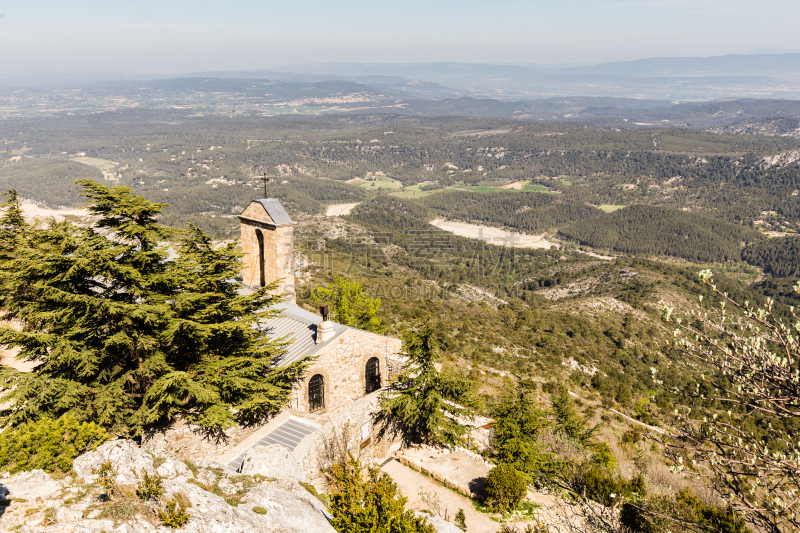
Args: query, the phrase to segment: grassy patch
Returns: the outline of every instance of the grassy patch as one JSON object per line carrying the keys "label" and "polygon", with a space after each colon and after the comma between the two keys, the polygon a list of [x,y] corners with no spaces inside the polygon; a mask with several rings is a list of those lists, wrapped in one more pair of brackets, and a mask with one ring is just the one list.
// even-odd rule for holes
{"label": "grassy patch", "polygon": [[135,487],[122,486],[117,488],[115,497],[107,501],[104,505],[99,517],[113,520],[116,524],[133,519],[138,514],[148,517],[154,518],[153,512],[149,505],[143,502],[137,494]]}
{"label": "grassy patch", "polygon": [[606,213],[611,213],[625,207],[624,205],[618,205],[604,204],[599,206],[599,210],[600,209]]}
{"label": "grassy patch", "polygon": [[359,187],[369,190],[386,189],[392,190],[397,189],[402,189],[402,183],[387,176],[378,175],[362,184]]}
{"label": "grassy patch", "polygon": [[546,186],[540,185],[526,184],[522,187],[521,191],[535,192],[550,192],[550,188]]}
{"label": "grassy patch", "polygon": [[391,192],[389,195],[402,198],[412,198],[410,199],[419,198],[423,198],[432,194],[441,191],[435,191],[425,192],[417,190],[412,191],[407,188],[404,190]]}
{"label": "grassy patch", "polygon": [[77,157],[72,159],[72,161],[80,163],[97,168],[102,171],[109,171],[113,170],[117,166],[113,162],[106,160],[98,158],[88,157]]}

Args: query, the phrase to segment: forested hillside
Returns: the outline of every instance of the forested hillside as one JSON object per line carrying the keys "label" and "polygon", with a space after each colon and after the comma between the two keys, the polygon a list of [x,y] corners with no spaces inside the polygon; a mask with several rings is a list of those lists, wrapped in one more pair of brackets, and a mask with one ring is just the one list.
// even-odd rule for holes
{"label": "forested hillside", "polygon": [[[25,182],[38,183],[34,199],[53,205],[69,205],[79,202],[69,182],[78,177],[100,177],[97,169],[85,165],[60,167],[81,154],[110,166],[120,183],[171,205],[164,216],[173,223],[195,221],[223,236],[235,230],[235,221],[222,222],[248,199],[264,193],[259,178],[264,172],[275,180],[267,194],[284,199],[291,209],[318,214],[326,203],[354,202],[382,191],[402,198],[427,199],[433,214],[507,225],[513,220],[521,230],[534,231],[591,216],[591,206],[647,204],[683,209],[746,225],[769,214],[769,229],[800,229],[800,210],[795,193],[800,187],[800,167],[794,162],[767,165],[764,158],[799,148],[797,139],[740,135],[718,135],[683,129],[617,129],[574,124],[457,117],[426,118],[368,114],[310,117],[199,116],[185,111],[132,110],[61,118],[33,118],[0,123],[0,181],[17,187],[28,198]],[[488,190],[522,181],[521,189],[509,189],[508,206],[500,205],[498,198],[458,197],[457,202],[437,195],[453,186],[473,186]],[[546,206],[523,188],[539,184],[558,194],[559,209]],[[364,181],[379,172],[391,179],[389,188]],[[350,181],[352,186],[333,187],[335,182]]]}
{"label": "forested hillside", "polygon": [[747,246],[742,253],[743,259],[748,263],[762,267],[766,273],[776,277],[783,277],[800,278],[800,237],[796,236],[760,240]]}
{"label": "forested hillside", "polygon": [[687,212],[652,206],[634,205],[615,212],[575,223],[559,231],[565,238],[600,249],[608,249],[627,254],[650,256],[673,256],[696,262],[720,262],[740,260],[743,246],[747,243],[763,239],[761,235],[751,228]]}
{"label": "forested hillside", "polygon": [[21,197],[36,200],[51,206],[66,206],[70,207],[84,205],[85,201],[79,197],[79,188],[74,182],[79,179],[103,180],[103,176],[100,170],[80,163],[65,160],[22,157],[16,159],[8,160],[0,164],[0,190],[15,188]]}
{"label": "forested hillside", "polygon": [[539,232],[599,215],[601,211],[594,207],[574,201],[565,201],[557,196],[533,192],[515,192],[485,193],[456,191],[428,196],[419,202],[433,213],[451,219],[483,223],[489,225],[510,227],[525,232]]}

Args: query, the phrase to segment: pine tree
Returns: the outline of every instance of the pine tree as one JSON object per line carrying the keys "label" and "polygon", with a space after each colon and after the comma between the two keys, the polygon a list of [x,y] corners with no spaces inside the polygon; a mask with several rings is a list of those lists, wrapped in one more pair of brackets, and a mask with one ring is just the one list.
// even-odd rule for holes
{"label": "pine tree", "polygon": [[559,387],[558,393],[553,397],[551,401],[557,429],[572,439],[584,446],[588,446],[594,443],[593,437],[597,427],[588,428],[587,422],[578,415],[568,391],[565,387]]}
{"label": "pine tree", "polygon": [[0,204],[0,232],[0,260],[10,257],[15,247],[16,240],[21,237],[22,232],[28,225],[25,220],[17,193],[15,189],[10,189],[4,193],[6,200]]}
{"label": "pine tree", "polygon": [[471,408],[476,406],[475,384],[459,375],[449,372],[441,372],[437,369],[438,347],[433,329],[427,324],[417,333],[408,330],[403,336],[406,359],[403,370],[391,388],[382,394],[379,421],[383,426],[383,431],[401,435],[406,442],[412,442],[417,438],[430,445],[463,445],[467,431],[466,425],[473,419]]}
{"label": "pine tree", "polygon": [[360,282],[351,281],[347,278],[334,274],[333,283],[329,286],[316,288],[313,292],[312,297],[316,303],[329,303],[331,307],[331,319],[341,324],[381,334],[386,330],[381,321],[376,315],[381,305],[381,299],[367,296]]}
{"label": "pine tree", "polygon": [[496,422],[494,428],[494,436],[492,446],[495,451],[495,458],[497,462],[511,465],[518,470],[529,474],[535,472],[541,463],[548,460],[547,455],[539,451],[536,440],[540,432],[547,424],[545,414],[539,407],[531,394],[520,386],[515,391],[505,394],[498,406],[494,410],[492,415]]}
{"label": "pine tree", "polygon": [[0,218],[0,227],[4,230],[10,230],[14,228],[21,228],[27,226],[23,213],[20,201],[16,190],[12,188],[3,193],[6,197],[6,201],[0,204],[3,214]]}
{"label": "pine tree", "polygon": [[156,218],[165,205],[153,203],[123,187],[107,187],[84,179],[79,182],[90,202],[88,208],[99,220],[91,227],[80,227],[64,222],[18,228],[13,254],[0,262],[0,310],[25,325],[22,332],[0,327],[0,346],[21,348],[18,358],[38,363],[32,373],[21,373],[5,367],[0,370],[0,386],[7,391],[0,401],[12,403],[0,413],[0,423],[6,425],[71,413],[78,421],[93,420],[118,435],[141,435],[146,429],[173,423],[178,416],[218,436],[233,424],[259,422],[280,410],[288,399],[291,387],[306,368],[305,361],[280,369],[273,364],[285,346],[263,340],[253,324],[275,314],[266,308],[280,300],[267,294],[269,286],[250,295],[238,295],[235,279],[240,269],[240,253],[234,244],[217,247],[198,228],[191,226],[174,246],[176,258],[160,242],[176,236],[176,231],[158,224]]}

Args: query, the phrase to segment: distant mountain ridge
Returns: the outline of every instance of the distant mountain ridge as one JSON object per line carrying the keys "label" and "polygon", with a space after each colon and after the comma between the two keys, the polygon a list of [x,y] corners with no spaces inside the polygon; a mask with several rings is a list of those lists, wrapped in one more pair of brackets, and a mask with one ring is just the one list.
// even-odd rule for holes
{"label": "distant mountain ridge", "polygon": [[434,83],[473,96],[507,99],[528,99],[562,95],[631,97],[659,99],[708,100],[723,98],[800,98],[800,53],[785,54],[738,54],[709,57],[660,57],[573,67],[534,67],[509,64],[480,64],[448,62],[422,64],[418,63],[385,63],[381,64],[339,63],[288,65],[276,67],[275,71],[342,77],[358,81],[369,76],[397,77]]}
{"label": "distant mountain ridge", "polygon": [[324,63],[277,66],[274,71],[323,75],[334,75],[358,77],[365,76],[396,76],[415,79],[423,79],[442,76],[450,77],[473,73],[507,76],[549,75],[554,76],[584,75],[588,74],[639,77],[682,77],[715,76],[795,77],[800,76],[800,53],[782,54],[736,54],[707,57],[656,57],[626,61],[620,61],[573,67],[537,67],[508,64],[490,64],[447,62],[425,63]]}

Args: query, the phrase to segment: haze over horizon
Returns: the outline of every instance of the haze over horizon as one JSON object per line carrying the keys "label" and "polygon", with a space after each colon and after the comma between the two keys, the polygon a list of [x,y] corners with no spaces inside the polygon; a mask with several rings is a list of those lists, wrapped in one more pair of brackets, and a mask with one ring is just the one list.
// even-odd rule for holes
{"label": "haze over horizon", "polygon": [[581,0],[566,3],[502,1],[487,7],[474,1],[416,0],[399,5],[376,5],[358,0],[330,4],[312,0],[291,3],[261,3],[244,0],[225,3],[217,1],[176,1],[166,5],[147,0],[115,4],[92,0],[69,5],[46,0],[0,6],[0,46],[13,52],[0,57],[0,68],[5,74],[115,72],[127,76],[179,75],[191,72],[243,70],[267,70],[287,64],[326,63],[409,63],[452,62],[531,65],[577,66],[654,57],[711,56],[741,53],[778,53],[798,50],[794,29],[800,21],[798,4],[784,0],[764,0],[756,9],[749,2],[712,0],[698,3],[685,0],[650,1],[628,0],[590,2]]}

